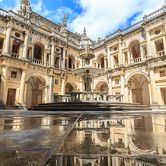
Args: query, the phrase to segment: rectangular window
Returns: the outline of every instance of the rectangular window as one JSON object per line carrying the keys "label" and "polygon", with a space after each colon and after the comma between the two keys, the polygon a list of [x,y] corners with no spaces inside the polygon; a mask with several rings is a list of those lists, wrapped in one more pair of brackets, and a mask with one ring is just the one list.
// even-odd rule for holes
{"label": "rectangular window", "polygon": [[115,84],[118,85],[119,85],[119,79],[115,79]]}
{"label": "rectangular window", "polygon": [[3,48],[3,45],[4,39],[0,38],[0,50],[4,49]]}
{"label": "rectangular window", "polygon": [[17,77],[17,71],[11,71],[11,78],[16,79]]}
{"label": "rectangular window", "polygon": [[59,83],[58,79],[55,79],[55,85],[58,85]]}
{"label": "rectangular window", "polygon": [[165,70],[161,70],[163,71],[160,71],[160,77],[165,77],[166,75],[166,71]]}

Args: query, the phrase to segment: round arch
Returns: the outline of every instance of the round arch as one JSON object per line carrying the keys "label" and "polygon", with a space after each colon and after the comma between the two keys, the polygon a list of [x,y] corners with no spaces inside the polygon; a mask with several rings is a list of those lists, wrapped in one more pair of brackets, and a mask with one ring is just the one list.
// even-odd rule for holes
{"label": "round arch", "polygon": [[108,93],[109,89],[109,88],[108,84],[104,81],[101,81],[97,83],[95,87],[95,90],[98,92],[104,92]]}
{"label": "round arch", "polygon": [[129,81],[130,80],[136,75],[141,75],[145,76],[148,81],[149,82],[150,82],[150,78],[149,77],[146,73],[142,71],[137,71],[139,72],[134,72],[129,75],[126,80],[125,83],[127,85]]}
{"label": "round arch", "polygon": [[25,96],[25,101],[27,108],[32,108],[34,106],[45,102],[46,95],[47,95],[45,90],[46,86],[47,83],[45,78],[39,75],[37,75],[33,74],[33,75],[28,76],[26,80],[25,93],[26,91]]}
{"label": "round arch", "polygon": [[65,94],[71,93],[77,89],[77,85],[75,83],[71,82],[67,82],[65,86]]}
{"label": "round arch", "polygon": [[34,58],[38,60],[42,60],[44,52],[44,45],[40,42],[35,42],[34,45]]}
{"label": "round arch", "polygon": [[135,59],[141,57],[140,45],[140,41],[137,39],[133,40],[129,43],[129,50],[134,60]]}
{"label": "round arch", "polygon": [[147,75],[142,73],[136,73],[131,75],[130,74],[130,78],[129,76],[127,80],[126,84],[127,82],[127,87],[129,88],[130,96],[128,96],[130,99],[132,103],[137,103],[145,105],[150,105],[150,96],[149,83],[149,79]]}
{"label": "round arch", "polygon": [[105,66],[104,60],[105,62],[104,58],[104,54],[100,54],[97,58],[99,66],[99,68],[104,68]]}

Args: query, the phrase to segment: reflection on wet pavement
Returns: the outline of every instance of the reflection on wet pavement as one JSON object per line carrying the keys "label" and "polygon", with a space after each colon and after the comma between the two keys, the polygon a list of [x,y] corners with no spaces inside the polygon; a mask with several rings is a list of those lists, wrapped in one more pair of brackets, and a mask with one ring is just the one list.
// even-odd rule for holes
{"label": "reflection on wet pavement", "polygon": [[[29,114],[8,114],[6,116],[0,114],[0,165],[5,166],[19,166],[41,165],[47,163],[46,166],[133,166],[166,165],[166,115],[162,114],[140,115],[133,114],[129,115],[116,115],[112,114],[96,115],[82,115],[78,119],[79,115],[43,115],[41,114],[33,116]],[[47,161],[47,155],[52,155]]]}

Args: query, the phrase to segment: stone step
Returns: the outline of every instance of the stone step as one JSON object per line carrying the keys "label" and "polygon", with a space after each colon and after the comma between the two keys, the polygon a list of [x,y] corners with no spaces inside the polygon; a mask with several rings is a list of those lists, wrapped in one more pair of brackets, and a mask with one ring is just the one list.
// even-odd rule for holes
{"label": "stone step", "polygon": [[125,110],[150,110],[150,108],[144,105],[142,105],[135,103],[111,103],[105,102],[107,103],[95,102],[91,102],[93,103],[87,102],[58,102],[56,103],[49,103],[41,104],[37,106],[35,106],[30,110],[47,111],[109,111],[116,110],[120,111]]}

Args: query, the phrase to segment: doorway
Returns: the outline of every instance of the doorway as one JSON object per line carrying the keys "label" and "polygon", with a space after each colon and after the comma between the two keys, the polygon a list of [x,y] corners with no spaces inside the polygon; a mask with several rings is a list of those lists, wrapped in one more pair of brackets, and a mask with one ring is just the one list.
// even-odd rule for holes
{"label": "doorway", "polygon": [[7,101],[7,105],[15,105],[16,91],[16,89],[8,89]]}

